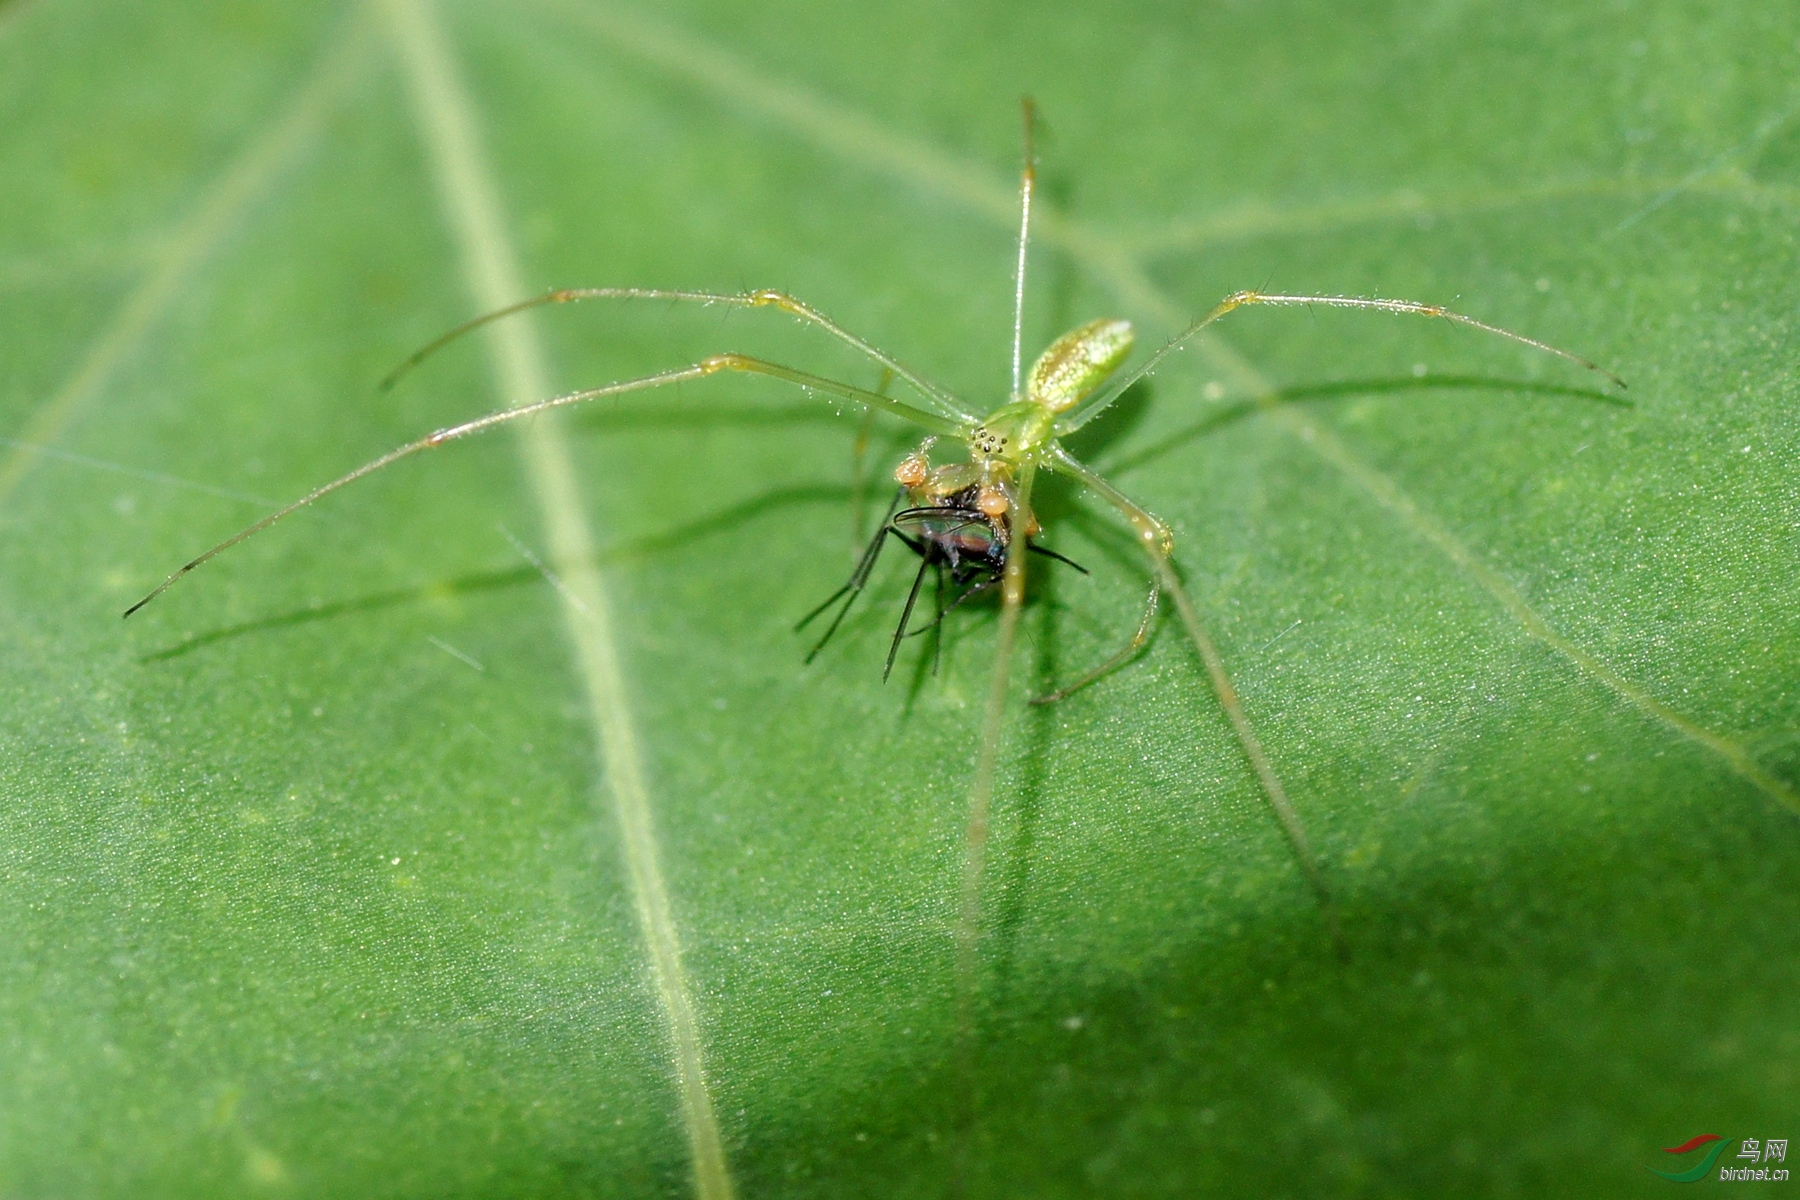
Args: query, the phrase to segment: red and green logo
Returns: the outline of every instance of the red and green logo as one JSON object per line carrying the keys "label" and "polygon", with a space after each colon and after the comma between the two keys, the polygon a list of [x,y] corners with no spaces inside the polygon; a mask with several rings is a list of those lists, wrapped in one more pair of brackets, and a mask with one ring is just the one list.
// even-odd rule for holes
{"label": "red and green logo", "polygon": [[1702,1134],[1674,1147],[1664,1148],[1664,1152],[1677,1155],[1686,1154],[1710,1143],[1710,1147],[1698,1163],[1686,1170],[1675,1172],[1660,1171],[1653,1167],[1647,1168],[1657,1175],[1675,1182],[1696,1182],[1705,1177],[1712,1169],[1728,1142],[1721,1134]]}

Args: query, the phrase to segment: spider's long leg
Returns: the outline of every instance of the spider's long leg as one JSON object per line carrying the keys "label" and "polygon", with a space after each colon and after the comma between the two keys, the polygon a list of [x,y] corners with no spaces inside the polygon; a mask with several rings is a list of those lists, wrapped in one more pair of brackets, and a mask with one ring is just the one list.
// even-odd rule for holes
{"label": "spider's long leg", "polygon": [[1032,201],[1035,188],[1035,153],[1034,144],[1035,106],[1030,97],[1021,100],[1023,131],[1023,163],[1020,187],[1020,222],[1015,279],[1015,309],[1013,327],[1011,366],[1012,398],[1016,401],[1022,396],[1022,326]]}
{"label": "spider's long leg", "polygon": [[[961,910],[957,928],[957,970],[961,1031],[965,1044],[973,1031],[973,1012],[984,866],[996,770],[1010,675],[1010,664],[1026,587],[1028,554],[1024,551],[1025,537],[1014,537],[1009,544],[1001,580],[1002,602],[996,649],[986,703],[976,771],[971,788],[966,836]],[[1013,508],[1022,529],[1029,523],[1021,518],[1029,513],[1036,463],[1028,459],[1018,473]]]}
{"label": "spider's long leg", "polygon": [[721,353],[688,366],[640,378],[571,393],[487,415],[437,431],[399,447],[310,492],[298,500],[251,525],[185,563],[149,593],[128,608],[123,615],[128,617],[155,599],[185,575],[230,548],[327,495],[413,454],[542,412],[607,397],[703,378],[726,370],[762,374],[792,382],[804,388],[882,409],[937,432],[956,432],[957,427],[943,417],[862,388],[742,355]]}
{"label": "spider's long leg", "polygon": [[1197,610],[1171,567],[1173,540],[1168,527],[1059,447],[1054,446],[1051,468],[1074,478],[1114,506],[1133,527],[1159,587],[1173,597],[1180,620],[1203,661],[1216,694],[1322,908],[1334,943],[1342,954],[1343,944],[1335,906],[1302,822],[1251,725],[1222,658],[1204,626]]}
{"label": "spider's long leg", "polygon": [[[850,506],[851,514],[851,540],[852,554],[856,544],[862,541],[866,515],[868,486],[868,451],[875,424],[875,410],[867,409],[853,444]],[[886,377],[876,391],[886,394]]]}
{"label": "spider's long leg", "polygon": [[1032,699],[1031,704],[1038,705],[1055,703],[1078,691],[1122,666],[1129,661],[1148,643],[1159,607],[1161,580],[1153,573],[1143,615],[1127,644],[1103,662],[1066,686]]}
{"label": "spider's long leg", "polygon": [[574,288],[556,290],[477,316],[415,351],[384,378],[379,386],[385,391],[433,353],[463,336],[494,321],[540,306],[596,299],[651,300],[751,308],[774,307],[819,328],[900,377],[943,409],[945,413],[972,424],[977,417],[965,411],[955,397],[798,299],[776,290],[761,289],[745,293],[715,293],[699,291],[628,288]]}
{"label": "spider's long leg", "polygon": [[878,530],[865,549],[860,559],[846,583],[796,624],[794,632],[799,632],[841,598],[848,597],[833,619],[823,635],[807,654],[804,661],[810,663],[831,639],[866,584],[889,535],[901,536],[892,524],[893,513],[904,493],[904,489],[897,492]]}
{"label": "spider's long leg", "polygon": [[925,574],[932,564],[928,558],[922,557],[919,570],[916,575],[891,642],[883,673],[884,682],[888,679],[901,644],[907,634],[907,627],[923,584]]}
{"label": "spider's long leg", "polygon": [[972,430],[972,424],[963,424],[877,392],[745,355],[721,354],[702,361],[709,374],[723,369],[766,375],[793,383],[805,389],[854,401],[869,407],[880,408],[941,436],[963,438]]}
{"label": "spider's long leg", "polygon": [[1079,429],[1114,402],[1120,395],[1156,369],[1167,358],[1199,332],[1239,308],[1258,305],[1295,306],[1314,305],[1345,308],[1366,309],[1439,318],[1492,334],[1561,358],[1596,373],[1621,390],[1627,386],[1619,376],[1582,357],[1549,344],[1438,306],[1409,300],[1357,297],[1270,294],[1245,290],[1227,297],[1202,317],[1175,336],[1142,365],[1107,388],[1101,396],[1056,425],[1058,437]]}

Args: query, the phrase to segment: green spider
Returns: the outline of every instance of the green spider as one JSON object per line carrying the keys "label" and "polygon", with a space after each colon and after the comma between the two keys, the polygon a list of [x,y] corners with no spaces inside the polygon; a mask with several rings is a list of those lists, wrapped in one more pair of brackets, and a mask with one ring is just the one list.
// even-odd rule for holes
{"label": "green spider", "polygon": [[[999,632],[971,798],[960,937],[965,970],[973,947],[990,801],[1018,617],[1025,597],[1027,549],[1062,558],[1030,543],[1039,530],[1031,499],[1039,471],[1064,475],[1106,502],[1128,523],[1148,565],[1149,589],[1141,618],[1124,645],[1102,663],[1033,703],[1058,701],[1130,661],[1150,637],[1162,595],[1170,595],[1247,757],[1314,890],[1330,916],[1330,899],[1302,824],[1251,726],[1220,656],[1173,568],[1174,538],[1168,526],[1069,453],[1062,440],[1087,425],[1194,336],[1236,309],[1257,305],[1322,305],[1442,318],[1555,355],[1625,386],[1616,375],[1566,350],[1440,307],[1410,300],[1240,291],[1225,298],[1133,369],[1120,375],[1136,340],[1128,320],[1095,318],[1055,340],[1026,372],[1021,357],[1026,266],[1035,178],[1032,104],[1024,103],[1025,153],[1021,182],[1012,349],[1012,392],[1003,404],[981,416],[949,392],[787,293],[767,289],[738,294],[631,288],[580,288],[553,291],[476,317],[418,350],[381,383],[384,389],[436,350],[485,324],[538,306],[596,299],[667,301],[781,311],[825,331],[917,392],[918,403],[747,355],[723,352],[668,371],[545,399],[431,432],[324,484],[186,562],[123,614],[132,615],[197,567],[318,499],[414,454],[550,410],[732,372],[760,374],[901,418],[926,432],[925,440],[893,472],[900,493],[847,583],[802,622],[803,626],[841,599],[843,604],[808,660],[827,642],[862,589],[888,536],[896,537],[921,557],[920,571],[887,655],[890,671],[927,568],[947,566],[963,591],[952,604],[997,586],[1001,594]],[[967,459],[933,467],[929,453],[939,441],[960,444]]]}

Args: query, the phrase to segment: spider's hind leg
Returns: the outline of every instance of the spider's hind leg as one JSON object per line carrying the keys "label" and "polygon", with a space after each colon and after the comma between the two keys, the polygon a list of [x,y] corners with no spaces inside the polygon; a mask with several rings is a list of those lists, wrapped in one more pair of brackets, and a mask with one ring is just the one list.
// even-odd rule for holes
{"label": "spider's hind leg", "polygon": [[1151,615],[1159,589],[1168,591],[1174,601],[1178,617],[1205,666],[1219,702],[1232,725],[1240,745],[1319,902],[1332,941],[1340,957],[1347,955],[1336,907],[1303,824],[1249,720],[1221,656],[1171,565],[1173,538],[1168,527],[1059,447],[1055,448],[1055,468],[1060,472],[1072,476],[1115,508],[1133,528],[1152,571]]}
{"label": "spider's hind leg", "polygon": [[1138,625],[1126,645],[1103,662],[1080,677],[1072,683],[1049,693],[1031,699],[1032,705],[1043,705],[1057,702],[1103,677],[1131,660],[1149,641],[1159,607],[1161,588],[1160,579],[1152,575],[1146,606]]}

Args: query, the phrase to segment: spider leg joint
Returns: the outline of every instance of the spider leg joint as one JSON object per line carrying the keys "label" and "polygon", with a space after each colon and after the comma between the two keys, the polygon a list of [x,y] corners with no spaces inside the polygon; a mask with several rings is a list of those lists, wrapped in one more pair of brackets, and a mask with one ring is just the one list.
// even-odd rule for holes
{"label": "spider leg joint", "polygon": [[749,293],[747,299],[752,306],[764,306],[773,305],[792,312],[801,310],[803,306],[789,294],[774,289],[758,289]]}

